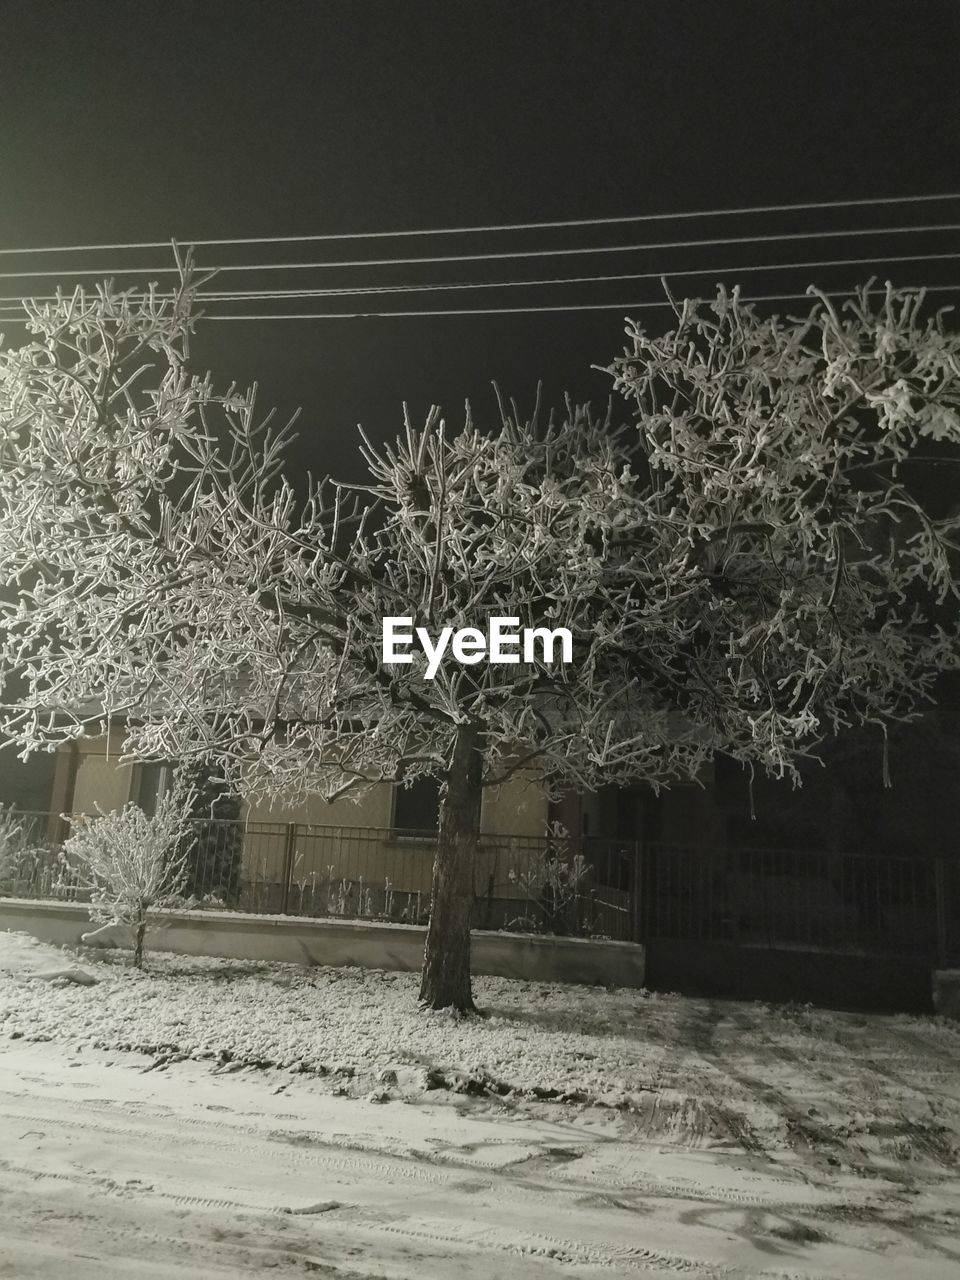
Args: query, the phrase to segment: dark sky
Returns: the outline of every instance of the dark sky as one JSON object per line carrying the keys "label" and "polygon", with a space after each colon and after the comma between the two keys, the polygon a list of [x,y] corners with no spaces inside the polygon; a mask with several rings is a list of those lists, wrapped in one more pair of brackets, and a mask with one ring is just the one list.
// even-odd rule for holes
{"label": "dark sky", "polygon": [[[960,114],[957,109],[960,4],[951,2],[647,3],[643,0],[474,2],[452,0],[267,2],[7,0],[0,39],[0,248],[109,242],[391,230],[672,212],[732,206],[935,193],[960,189]],[[545,315],[209,323],[200,330],[193,354],[221,380],[260,381],[263,404],[303,408],[298,461],[350,473],[358,420],[376,436],[395,434],[405,398],[418,416],[435,400],[457,421],[469,395],[480,417],[495,413],[491,379],[528,406],[542,377],[548,397],[606,398],[609,380],[589,368],[620,353],[625,309]],[[605,244],[960,220],[960,201],[942,205],[800,213],[588,229],[202,251],[204,263],[289,261]],[[704,267],[960,249],[956,232],[935,234],[473,264],[263,274],[259,285],[413,283]],[[637,301],[659,297],[659,285],[649,281],[386,297],[383,306],[461,306]],[[62,268],[62,284],[72,285],[71,267],[169,266],[166,250],[0,259],[0,270]],[[873,273],[867,268],[743,277],[747,289],[847,287]],[[960,283],[960,261],[896,268],[898,284]],[[52,282],[5,280],[3,294],[41,291]],[[673,286],[712,294],[710,277]],[[667,324],[667,312],[646,312],[650,325]],[[23,331],[4,321],[8,344]]]}

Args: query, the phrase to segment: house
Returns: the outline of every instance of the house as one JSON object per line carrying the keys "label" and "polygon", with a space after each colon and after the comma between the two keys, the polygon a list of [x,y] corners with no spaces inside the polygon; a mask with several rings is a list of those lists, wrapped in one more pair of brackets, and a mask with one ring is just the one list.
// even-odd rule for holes
{"label": "house", "polygon": [[[329,803],[316,796],[298,805],[242,804],[228,818],[205,815],[200,863],[192,885],[196,896],[255,910],[373,916],[412,920],[424,919],[428,904],[438,808],[437,785],[426,778],[406,787],[385,782]],[[677,787],[657,798],[648,788],[611,789],[551,802],[532,776],[520,775],[484,794],[481,823],[483,838],[474,873],[480,922],[496,927],[511,923],[573,931],[591,930],[629,939],[633,934],[638,843],[658,839],[707,845],[717,839],[708,791],[693,785]],[[13,792],[15,770],[4,770],[8,757],[0,756],[0,800],[47,814],[46,838],[57,844],[69,833],[65,815],[115,810],[132,800],[148,812],[169,782],[171,767],[157,763],[121,764],[122,731],[115,727],[109,737],[81,739],[45,757],[46,766],[32,777],[28,804]],[[590,918],[567,919],[571,900],[588,894],[593,906]],[[574,867],[575,881],[564,868]]]}
{"label": "house", "polygon": [[[871,829],[830,770],[813,775],[803,789],[757,780],[754,821],[744,774],[721,760],[695,784],[677,785],[655,796],[647,787],[607,788],[550,802],[533,778],[520,776],[484,795],[481,845],[475,865],[475,921],[479,927],[576,934],[645,942],[649,985],[708,994],[827,1000],[895,1008],[927,1007],[930,964],[960,961],[960,861],[956,847],[958,794],[944,783],[953,765],[941,747],[924,762],[922,744],[929,726],[901,757],[923,775],[895,793],[866,793],[867,776],[854,769],[852,793],[882,817]],[[259,912],[423,922],[427,916],[437,816],[437,787],[424,780],[406,788],[385,783],[328,804],[317,798],[298,806],[243,805],[229,816],[198,816],[188,889],[206,905]],[[115,809],[132,800],[148,810],[166,785],[167,765],[119,763],[120,734],[111,738],[89,738],[20,764],[9,751],[0,752],[0,802],[45,813],[41,828],[54,845],[68,833],[67,815]],[[40,885],[11,890],[23,897],[49,890],[50,877]]]}

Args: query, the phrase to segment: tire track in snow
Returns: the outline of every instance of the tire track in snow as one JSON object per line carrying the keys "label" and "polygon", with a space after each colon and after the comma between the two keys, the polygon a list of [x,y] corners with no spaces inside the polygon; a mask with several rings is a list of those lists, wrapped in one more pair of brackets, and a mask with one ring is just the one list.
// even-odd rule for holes
{"label": "tire track in snow", "polygon": [[571,1265],[625,1268],[694,1277],[698,1280],[790,1280],[827,1280],[827,1278],[809,1270],[799,1271],[765,1268],[758,1271],[642,1246],[592,1245],[541,1232],[519,1232],[508,1235],[501,1229],[490,1227],[450,1233],[443,1222],[409,1227],[395,1223],[370,1225],[370,1229],[388,1234],[404,1236],[448,1247],[472,1246],[508,1254],[518,1254]]}
{"label": "tire track in snow", "polygon": [[[323,1214],[324,1220],[334,1216],[340,1225],[349,1217],[351,1228],[366,1233],[391,1235],[422,1241],[439,1247],[500,1252],[571,1265],[632,1268],[693,1276],[701,1280],[725,1280],[736,1275],[737,1280],[767,1280],[767,1276],[783,1280],[818,1280],[809,1273],[793,1277],[781,1272],[748,1273],[742,1269],[639,1246],[594,1246],[541,1232],[511,1232],[491,1226],[451,1230],[448,1220],[428,1220],[409,1225],[395,1221],[385,1222],[354,1206],[345,1204]],[[161,1200],[175,1206],[207,1212],[211,1210],[273,1216],[287,1220],[290,1208],[258,1205],[231,1199],[194,1196],[143,1187],[129,1187],[112,1179],[81,1172],[40,1171],[0,1158],[0,1172],[16,1174],[34,1181],[51,1180],[124,1198],[137,1196],[142,1199]]]}
{"label": "tire track in snow", "polygon": [[[296,1133],[292,1142],[278,1131],[202,1117],[177,1116],[177,1121],[205,1130],[204,1144],[246,1159],[263,1157],[265,1148],[280,1156],[284,1163],[344,1173],[353,1172],[417,1182],[438,1187],[449,1187],[465,1174],[481,1174],[486,1178],[501,1179],[505,1185],[490,1187],[501,1198],[514,1198],[519,1193],[538,1199],[555,1199],[557,1195],[581,1196],[603,1188],[638,1197],[760,1209],[776,1207],[779,1212],[820,1213],[849,1204],[848,1196],[835,1202],[784,1201],[771,1192],[768,1196],[681,1180],[652,1177],[641,1172],[627,1177],[603,1169],[594,1177],[576,1176],[570,1164],[551,1164],[557,1175],[544,1181],[545,1168],[536,1168],[537,1180],[529,1180],[531,1161],[543,1165],[550,1155],[539,1151],[510,1163],[462,1161],[444,1152],[385,1156],[378,1149],[310,1137],[306,1140],[333,1150],[316,1151],[306,1148]],[[139,1145],[157,1133],[147,1122],[142,1125],[98,1121],[89,1123],[71,1118],[56,1118],[56,1127],[135,1140]],[[52,1116],[18,1111],[0,1113],[0,1119],[49,1126]],[[260,1143],[239,1142],[209,1133],[210,1129],[262,1139]],[[269,1212],[280,1211],[260,1206],[243,1206]],[[110,1115],[110,1109],[101,1107],[100,1112]]]}
{"label": "tire track in snow", "polygon": [[[405,1161],[400,1157],[389,1156],[368,1160],[347,1155],[305,1151],[296,1143],[283,1143],[282,1162],[336,1169],[342,1171],[353,1169],[374,1171],[386,1175],[395,1174],[402,1178],[440,1186],[450,1181],[440,1170],[418,1162]],[[141,1144],[152,1137],[161,1135],[151,1128],[114,1122],[106,1124],[99,1121],[95,1124],[57,1116],[55,1123],[58,1129],[66,1128],[95,1135],[107,1133],[117,1137],[132,1138]],[[254,1126],[237,1126],[236,1131],[246,1136],[261,1136],[261,1144],[236,1142],[207,1134],[204,1140],[206,1145],[247,1157],[264,1157],[264,1147],[268,1149],[278,1141]],[[0,1119],[22,1121],[26,1123],[51,1125],[51,1114],[40,1115],[17,1112],[12,1115],[0,1112]],[[230,1125],[214,1121],[209,1126],[234,1130]],[[195,1118],[195,1124],[206,1127],[203,1119]],[[281,1155],[281,1149],[276,1145],[274,1154]],[[344,1150],[336,1146],[337,1153]]]}

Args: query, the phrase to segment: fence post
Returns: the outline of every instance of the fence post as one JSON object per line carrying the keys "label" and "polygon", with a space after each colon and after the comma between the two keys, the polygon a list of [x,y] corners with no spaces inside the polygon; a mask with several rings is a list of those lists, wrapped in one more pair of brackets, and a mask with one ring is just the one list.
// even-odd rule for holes
{"label": "fence post", "polygon": [[632,881],[632,902],[631,906],[632,928],[632,942],[645,944],[647,931],[644,926],[643,913],[645,906],[646,842],[641,839],[634,841],[634,861]]}
{"label": "fence post", "polygon": [[286,824],[282,878],[280,914],[288,914],[295,851],[297,824],[291,822]]}
{"label": "fence post", "polygon": [[937,858],[934,863],[937,958],[938,968],[946,968],[948,961],[947,916],[946,907],[946,885],[945,864],[943,858]]}

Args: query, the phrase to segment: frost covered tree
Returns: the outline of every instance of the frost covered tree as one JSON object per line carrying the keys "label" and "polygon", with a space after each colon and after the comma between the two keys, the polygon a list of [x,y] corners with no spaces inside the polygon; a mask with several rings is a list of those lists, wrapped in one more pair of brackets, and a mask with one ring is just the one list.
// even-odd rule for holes
{"label": "frost covered tree", "polygon": [[[514,407],[483,431],[471,419],[451,432],[436,409],[388,446],[361,445],[370,476],[364,487],[317,480],[300,493],[282,471],[285,436],[258,419],[253,395],[219,394],[187,370],[184,345],[191,326],[189,279],[174,304],[102,290],[27,308],[36,340],[0,361],[0,571],[17,596],[0,614],[0,677],[23,677],[27,691],[4,705],[1,727],[24,749],[94,731],[123,714],[131,757],[216,762],[226,784],[247,795],[330,797],[384,780],[440,779],[442,800],[420,1000],[428,1006],[471,1010],[470,921],[482,792],[522,770],[536,775],[548,791],[695,777],[716,750],[773,774],[790,774],[821,738],[851,723],[885,724],[911,714],[937,669],[956,663],[957,631],[938,614],[952,593],[956,519],[930,512],[908,473],[921,454],[957,455],[960,343],[938,317],[921,323],[919,298],[889,291],[874,310],[865,291],[839,312],[821,297],[801,320],[766,320],[723,292],[711,309],[685,303],[670,334],[652,338],[633,328],[633,346],[610,370],[637,410],[637,425],[618,428],[573,404],[556,420],[523,422]],[[399,665],[383,662],[383,618],[404,617],[434,639],[443,627],[483,629],[493,616],[571,634],[573,661],[562,663],[544,647],[514,663],[481,662],[469,644],[431,670],[416,646]]]}
{"label": "frost covered tree", "polygon": [[958,667],[957,560],[960,508],[952,498],[960,449],[960,335],[946,329],[946,311],[924,317],[924,294],[865,286],[839,308],[812,288],[814,306],[800,319],[763,318],[724,289],[709,309],[690,299],[676,306],[677,327],[657,337],[631,324],[632,345],[608,370],[634,408],[650,480],[648,509],[654,522],[675,523],[678,537],[663,571],[676,582],[694,586],[689,616],[692,639],[684,654],[703,698],[723,700],[732,688],[748,698],[755,742],[765,743],[764,762],[789,772],[796,748],[855,725],[888,726],[916,715],[941,672]]}
{"label": "frost covered tree", "polygon": [[148,815],[132,801],[119,810],[68,819],[73,829],[62,848],[61,884],[72,891],[90,892],[90,918],[102,928],[83,937],[89,939],[104,930],[119,926],[132,929],[134,940],[133,964],[141,969],[150,910],[173,906],[181,902],[187,874],[189,810],[194,793],[175,788],[159,799],[154,814]]}

